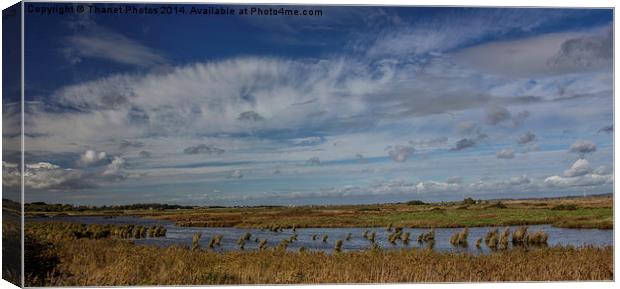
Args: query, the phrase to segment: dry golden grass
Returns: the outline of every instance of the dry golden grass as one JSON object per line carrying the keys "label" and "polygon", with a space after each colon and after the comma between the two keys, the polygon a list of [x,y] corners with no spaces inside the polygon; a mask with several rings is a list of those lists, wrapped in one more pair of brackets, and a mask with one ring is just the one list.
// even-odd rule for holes
{"label": "dry golden grass", "polygon": [[84,239],[74,240],[64,239],[55,241],[55,249],[61,260],[54,277],[47,281],[44,285],[81,286],[145,285],[234,284],[278,284],[424,282],[530,281],[571,280],[613,280],[613,247],[556,247],[525,250],[521,249],[506,250],[486,255],[443,253],[423,249],[397,250],[371,250],[333,254],[307,251],[297,252],[274,250],[216,253],[205,250],[196,250],[175,246],[166,248],[134,245],[124,240],[102,239],[98,240]]}

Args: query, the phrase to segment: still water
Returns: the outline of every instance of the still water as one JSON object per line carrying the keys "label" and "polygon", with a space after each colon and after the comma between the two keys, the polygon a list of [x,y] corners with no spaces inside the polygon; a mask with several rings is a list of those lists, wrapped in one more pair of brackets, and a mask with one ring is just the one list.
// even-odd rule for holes
{"label": "still water", "polygon": [[[363,237],[364,231],[376,232],[376,241],[383,249],[412,248],[423,248],[430,245],[424,243],[420,243],[416,241],[418,235],[429,230],[404,228],[402,232],[410,232],[410,240],[408,246],[399,240],[395,245],[388,241],[389,232],[384,228],[299,228],[294,233],[291,229],[287,229],[282,232],[272,232],[268,230],[231,228],[176,227],[172,221],[154,220],[135,217],[77,217],[63,216],[50,218],[29,218],[25,220],[71,222],[87,224],[130,224],[151,226],[156,225],[163,225],[167,230],[166,236],[158,238],[137,239],[133,240],[136,244],[150,244],[160,246],[181,245],[190,247],[194,233],[202,233],[200,243],[201,247],[207,248],[210,239],[217,235],[224,235],[220,245],[212,250],[219,251],[238,250],[237,240],[247,232],[251,234],[250,241],[245,241],[245,250],[257,250],[259,245],[255,239],[267,239],[268,247],[275,247],[281,241],[297,234],[297,241],[289,244],[287,249],[295,251],[304,246],[307,250],[317,250],[332,251],[337,240],[343,240],[342,251],[369,249],[371,242]],[[543,230],[549,234],[548,245],[571,245],[575,246],[592,245],[598,246],[613,245],[613,230],[556,228],[549,225],[532,225],[528,227],[528,232]],[[507,227],[475,227],[469,228],[468,247],[455,247],[450,244],[449,240],[452,234],[462,229],[460,228],[435,228],[435,235],[434,250],[455,252],[468,251],[472,253],[486,253],[490,251],[483,243],[481,249],[475,248],[475,241],[483,236],[490,230],[499,228],[501,233]],[[345,241],[350,232],[352,236],[349,241]],[[328,236],[327,242],[322,241],[324,235]],[[513,232],[518,227],[510,227]],[[312,235],[316,235],[316,240],[312,240]]]}

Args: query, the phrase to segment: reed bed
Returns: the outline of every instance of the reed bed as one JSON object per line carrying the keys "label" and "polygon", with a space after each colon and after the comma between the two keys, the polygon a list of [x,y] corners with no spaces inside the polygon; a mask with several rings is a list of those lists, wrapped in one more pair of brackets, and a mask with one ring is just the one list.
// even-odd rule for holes
{"label": "reed bed", "polygon": [[[65,239],[54,240],[53,253],[60,261],[53,270],[54,274],[47,274],[45,279],[36,281],[45,286],[194,285],[223,284],[281,284],[431,282],[525,281],[594,280],[613,280],[613,247],[551,247],[504,250],[489,254],[473,255],[462,253],[446,253],[423,249],[384,250],[378,248],[363,251],[341,252],[337,254],[310,251],[294,252],[283,250],[241,251],[218,253],[205,250],[192,251],[189,247],[175,246],[164,248],[142,245],[135,245],[123,240],[107,239]],[[27,286],[35,284],[33,280],[27,280]]]}
{"label": "reed bed", "polygon": [[65,222],[46,222],[44,223],[29,223],[25,230],[30,233],[41,237],[41,235],[54,238],[60,238],[69,237],[78,239],[82,238],[95,239],[109,238],[130,239],[153,238],[166,237],[167,230],[161,225],[152,226],[134,225],[89,224],[91,225]]}

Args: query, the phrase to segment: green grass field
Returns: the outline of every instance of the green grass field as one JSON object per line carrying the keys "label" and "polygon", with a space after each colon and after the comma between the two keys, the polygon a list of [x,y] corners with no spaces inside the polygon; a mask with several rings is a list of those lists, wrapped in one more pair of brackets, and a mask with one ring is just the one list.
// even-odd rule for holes
{"label": "green grass field", "polygon": [[157,210],[95,210],[52,212],[26,212],[30,215],[102,215],[110,216],[129,215],[174,221],[179,226],[265,228],[276,225],[284,228],[299,227],[384,227],[390,224],[406,227],[464,227],[550,224],[560,227],[613,229],[613,199],[610,195],[597,197],[548,199],[534,200],[481,201],[466,204],[461,202],[423,204],[419,205],[395,204],[326,206],[217,208],[198,207],[187,209]]}

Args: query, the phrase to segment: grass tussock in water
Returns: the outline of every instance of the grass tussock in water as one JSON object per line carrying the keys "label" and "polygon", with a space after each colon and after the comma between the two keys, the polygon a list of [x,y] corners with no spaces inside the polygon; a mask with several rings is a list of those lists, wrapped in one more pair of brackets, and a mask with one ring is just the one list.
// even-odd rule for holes
{"label": "grass tussock in water", "polygon": [[450,239],[450,243],[454,246],[462,246],[466,247],[468,243],[467,239],[469,234],[469,232],[468,228],[464,228],[459,232],[454,233],[451,237]]}
{"label": "grass tussock in water", "polygon": [[574,280],[613,280],[613,247],[560,247],[504,250],[486,255],[473,255],[462,253],[445,253],[422,249],[384,250],[377,248],[363,251],[332,253],[306,251],[296,252],[274,249],[258,251],[241,251],[218,253],[207,250],[192,250],[188,247],[175,246],[164,248],[142,245],[135,245],[123,240],[111,239],[79,239],[64,238],[54,240],[31,258],[47,258],[52,261],[53,268],[43,268],[49,271],[39,274],[37,280],[27,279],[26,285],[67,286],[162,285],[251,284],[340,283],[429,282],[529,281]]}
{"label": "grass tussock in water", "polygon": [[434,241],[435,235],[435,230],[433,229],[431,229],[427,232],[422,233],[418,236],[417,241],[420,242],[430,242]]}

